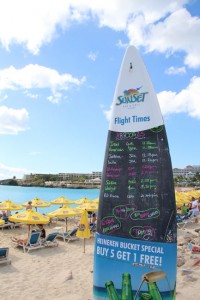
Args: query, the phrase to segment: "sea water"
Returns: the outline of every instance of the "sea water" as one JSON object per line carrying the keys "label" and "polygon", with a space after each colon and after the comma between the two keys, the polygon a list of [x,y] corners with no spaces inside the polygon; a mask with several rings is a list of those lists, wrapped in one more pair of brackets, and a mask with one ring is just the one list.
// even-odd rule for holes
{"label": "sea water", "polygon": [[[99,189],[77,189],[55,188],[33,187],[11,186],[6,186],[0,185],[0,202],[7,200],[11,200],[18,204],[22,204],[25,202],[33,200],[35,198],[39,198],[45,201],[49,202],[61,196],[63,196],[71,200],[75,201],[80,199],[86,197],[91,200],[93,200],[99,197]],[[38,211],[45,214],[53,211],[59,208],[59,205],[51,205],[50,207],[38,208]],[[71,207],[75,207],[77,205],[70,205]]]}

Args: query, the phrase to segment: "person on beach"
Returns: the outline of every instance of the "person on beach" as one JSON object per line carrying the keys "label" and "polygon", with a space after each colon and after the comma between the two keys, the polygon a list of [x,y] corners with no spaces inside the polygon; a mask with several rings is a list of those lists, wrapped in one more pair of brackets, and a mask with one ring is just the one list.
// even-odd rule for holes
{"label": "person on beach", "polygon": [[97,218],[96,213],[94,213],[93,212],[91,221],[89,225],[92,226],[95,224],[96,224]]}
{"label": "person on beach", "polygon": [[195,217],[195,223],[198,223],[198,221],[197,217],[199,213],[199,207],[198,206],[199,202],[198,204],[198,199],[195,199],[193,196],[192,198],[192,207],[191,208],[192,212],[192,216]]}
{"label": "person on beach", "polygon": [[40,237],[41,239],[45,239],[46,237],[46,231],[43,226],[44,225],[40,224],[36,226],[38,226],[38,231],[42,232],[41,233]]}
{"label": "person on beach", "polygon": [[188,211],[188,206],[187,208],[186,204],[185,202],[181,208],[181,216],[183,216],[187,215]]}
{"label": "person on beach", "polygon": [[9,210],[8,209],[6,213],[7,217],[11,216],[11,211]]}
{"label": "person on beach", "polygon": [[8,223],[8,217],[4,211],[1,219],[5,221],[5,223]]}
{"label": "person on beach", "polygon": [[26,205],[26,210],[31,209],[32,209],[32,201],[29,201],[27,207]]}
{"label": "person on beach", "polygon": [[11,237],[11,240],[16,243],[26,245],[27,241],[28,243],[28,238],[20,239],[21,238]]}
{"label": "person on beach", "polygon": [[96,213],[93,213],[92,215],[92,219],[89,225],[89,228],[91,232],[95,232],[96,230],[97,217]]}

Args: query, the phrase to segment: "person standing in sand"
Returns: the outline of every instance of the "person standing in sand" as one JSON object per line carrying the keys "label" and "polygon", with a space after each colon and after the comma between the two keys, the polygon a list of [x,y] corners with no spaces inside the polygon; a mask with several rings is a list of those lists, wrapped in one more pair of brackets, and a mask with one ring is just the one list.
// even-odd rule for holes
{"label": "person standing in sand", "polygon": [[199,202],[198,204],[198,199],[195,199],[193,196],[192,198],[192,207],[191,208],[192,212],[192,216],[195,217],[195,223],[198,223],[198,218],[197,217],[199,213],[199,208],[198,206]]}
{"label": "person standing in sand", "polygon": [[29,201],[27,207],[26,205],[26,210],[31,209],[32,209],[32,201]]}

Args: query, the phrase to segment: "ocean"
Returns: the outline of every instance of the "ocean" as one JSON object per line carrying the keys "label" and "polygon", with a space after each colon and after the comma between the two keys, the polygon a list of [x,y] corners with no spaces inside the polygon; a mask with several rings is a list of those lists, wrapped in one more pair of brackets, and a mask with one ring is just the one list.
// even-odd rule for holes
{"label": "ocean", "polygon": [[[61,196],[64,196],[71,200],[78,200],[85,197],[89,198],[90,200],[94,200],[94,199],[99,197],[100,190],[96,189],[75,189],[53,188],[33,187],[11,186],[6,186],[0,185],[0,201],[2,202],[6,200],[11,200],[16,203],[21,204],[25,202],[29,201],[37,197],[48,202],[49,202]],[[59,205],[51,205],[50,207],[44,208],[38,208],[38,212],[45,213],[45,214],[53,211],[59,208]],[[75,205],[69,205],[73,207]]]}

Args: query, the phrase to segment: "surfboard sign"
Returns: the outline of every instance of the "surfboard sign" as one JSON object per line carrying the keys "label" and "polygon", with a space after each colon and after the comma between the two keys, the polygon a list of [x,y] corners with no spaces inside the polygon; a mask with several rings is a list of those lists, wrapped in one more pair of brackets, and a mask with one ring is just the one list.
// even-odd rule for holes
{"label": "surfboard sign", "polygon": [[95,300],[112,299],[132,300],[143,299],[164,300],[175,299],[177,242],[176,211],[174,186],[171,160],[165,127],[156,94],[145,66],[138,52],[134,46],[128,46],[121,67],[113,101],[104,162],[98,214],[97,231],[95,239],[94,268],[94,281],[93,296]]}

